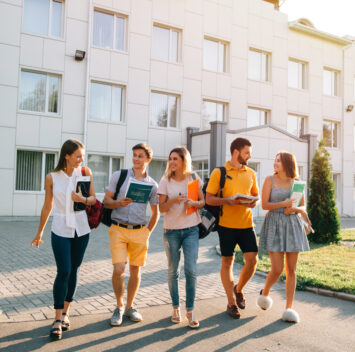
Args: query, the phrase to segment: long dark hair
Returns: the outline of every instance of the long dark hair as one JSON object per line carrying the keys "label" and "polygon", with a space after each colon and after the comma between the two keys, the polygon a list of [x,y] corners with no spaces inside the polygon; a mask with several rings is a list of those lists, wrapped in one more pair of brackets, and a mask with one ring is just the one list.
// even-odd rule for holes
{"label": "long dark hair", "polygon": [[60,155],[57,165],[54,170],[54,172],[58,172],[62,170],[65,170],[66,166],[66,161],[65,156],[68,155],[72,155],[76,150],[80,148],[83,149],[84,147],[83,143],[76,139],[67,139],[69,140],[65,141],[61,148]]}

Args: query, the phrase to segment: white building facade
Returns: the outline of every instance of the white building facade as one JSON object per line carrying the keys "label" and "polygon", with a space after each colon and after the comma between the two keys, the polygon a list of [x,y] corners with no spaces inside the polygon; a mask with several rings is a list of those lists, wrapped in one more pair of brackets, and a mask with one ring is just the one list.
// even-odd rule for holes
{"label": "white building facade", "polygon": [[[355,47],[351,38],[341,38],[316,30],[307,19],[289,24],[287,15],[275,10],[272,4],[259,0],[0,0],[0,179],[0,216],[39,216],[43,204],[45,174],[55,166],[62,143],[69,138],[79,138],[86,146],[86,163],[93,170],[96,192],[102,196],[112,171],[131,166],[132,146],[143,141],[152,146],[154,154],[149,173],[158,180],[165,168],[169,152],[174,146],[188,144],[188,126],[195,131],[190,141],[195,170],[204,178],[208,175],[210,155],[210,121],[225,121],[226,138],[219,143],[224,143],[225,159],[229,159],[229,145],[234,138],[241,136],[249,138],[253,144],[253,154],[250,164],[257,172],[260,185],[272,171],[273,159],[278,150],[288,150],[296,154],[300,167],[301,178],[306,179],[309,171],[309,145],[302,135],[310,135],[317,139],[324,138],[331,156],[339,210],[342,215],[355,216],[355,109]],[[256,210],[256,215],[263,215],[262,210]]]}

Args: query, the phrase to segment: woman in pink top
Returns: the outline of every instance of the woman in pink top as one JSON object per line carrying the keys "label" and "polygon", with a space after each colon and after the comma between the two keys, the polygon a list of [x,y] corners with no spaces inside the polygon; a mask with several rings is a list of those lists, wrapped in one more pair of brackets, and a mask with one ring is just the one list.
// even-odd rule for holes
{"label": "woman in pink top", "polygon": [[184,256],[184,266],[186,282],[186,315],[190,328],[198,328],[199,324],[198,320],[194,318],[193,312],[196,288],[197,266],[197,262],[199,242],[199,234],[198,225],[201,221],[200,216],[197,210],[187,216],[187,209],[192,207],[197,208],[202,208],[205,203],[202,191],[202,183],[196,174],[195,178],[199,180],[198,195],[198,201],[193,201],[187,198],[188,183],[193,181],[191,159],[190,152],[184,147],[176,147],[169,153],[169,159],[166,171],[160,182],[158,190],[159,198],[159,208],[160,212],[165,213],[164,218],[164,241],[168,262],[168,281],[170,293],[172,299],[173,311],[171,319],[173,323],[180,323],[182,319],[180,311],[179,292],[178,284],[181,249],[183,250]]}

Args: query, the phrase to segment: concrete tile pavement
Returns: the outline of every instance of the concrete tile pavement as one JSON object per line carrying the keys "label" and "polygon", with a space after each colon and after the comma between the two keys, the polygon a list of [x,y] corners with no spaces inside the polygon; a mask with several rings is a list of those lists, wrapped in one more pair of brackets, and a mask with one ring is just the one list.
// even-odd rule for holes
{"label": "concrete tile pavement", "polygon": [[[56,273],[56,269],[50,243],[50,224],[47,225],[40,249],[30,247],[30,243],[35,235],[39,219],[35,221],[0,221],[0,236],[1,240],[0,255],[0,311],[0,322],[28,322],[54,318],[52,291],[52,286]],[[102,225],[92,232],[87,251],[81,269],[75,300],[72,305],[71,316],[103,314],[112,312],[115,306],[115,301],[111,281],[112,268],[108,243],[107,227]],[[161,220],[151,237],[147,265],[143,268],[141,286],[135,301],[136,307],[141,308],[169,304],[171,303],[167,282],[167,262],[163,244],[163,235],[162,222]],[[200,242],[198,269],[197,300],[225,297],[224,291],[220,281],[219,273],[220,267],[220,258],[215,251],[215,245],[219,242],[215,233]],[[265,278],[255,276],[245,289],[245,293],[260,292]],[[180,289],[181,301],[185,300],[183,267],[181,273],[182,279]],[[236,279],[241,266],[235,265],[234,271]],[[274,290],[283,290],[283,284],[277,284]]]}

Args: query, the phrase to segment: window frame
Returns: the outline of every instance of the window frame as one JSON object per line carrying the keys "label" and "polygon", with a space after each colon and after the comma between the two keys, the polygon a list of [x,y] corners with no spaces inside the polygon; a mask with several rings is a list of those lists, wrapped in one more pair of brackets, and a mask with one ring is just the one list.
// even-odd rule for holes
{"label": "window frame", "polygon": [[[92,34],[92,41],[91,45],[93,48],[97,48],[102,50],[106,50],[127,53],[128,51],[127,39],[128,23],[128,16],[118,12],[115,12],[111,11],[98,7],[95,6],[93,9]],[[103,13],[104,14],[113,16],[114,20],[113,23],[112,32],[113,30],[112,37],[112,45],[113,46],[109,47],[100,46],[96,44],[94,44],[94,20],[95,12]],[[121,17],[124,21],[124,26],[123,45],[123,49],[119,49],[115,48],[116,38],[117,34],[116,33],[116,19]]]}
{"label": "window frame", "polygon": [[[54,39],[61,40],[65,39],[64,38],[64,31],[65,25],[64,27],[65,14],[64,16],[65,10],[65,0],[49,0],[48,23],[47,33],[45,34],[37,33],[29,31],[24,29],[25,7],[25,3],[24,3],[26,0],[23,1],[22,17],[21,30],[24,33],[36,36],[47,37]],[[59,36],[56,36],[51,34],[52,30],[52,26],[53,18],[52,20],[53,10],[53,2],[57,2],[62,4],[62,8],[60,21],[61,25],[61,32]]]}
{"label": "window frame", "polygon": [[[181,62],[181,40],[182,34],[180,29],[173,27],[168,26],[155,22],[153,23],[152,40],[151,58],[154,60],[176,64],[182,63]],[[154,27],[167,30],[169,31],[169,41],[168,56],[168,60],[162,60],[164,59],[154,57],[153,51],[154,31]],[[176,46],[177,56],[176,61],[171,58],[173,50],[172,49],[173,42],[172,38],[173,32],[177,32],[177,48]]]}
{"label": "window frame", "polygon": [[[266,51],[258,49],[253,47],[249,47],[248,52],[248,69],[247,76],[248,80],[250,80],[258,82],[271,82],[271,52]],[[252,52],[260,54],[261,59],[263,54],[264,55],[266,56],[266,67],[265,71],[266,77],[265,79],[261,78],[257,79],[249,76],[249,66],[250,62],[249,57],[249,52]],[[262,72],[262,60],[260,59],[260,63],[259,63],[261,68],[260,72]]]}
{"label": "window frame", "polygon": [[[46,154],[50,154],[54,155],[54,168],[55,168],[58,161],[58,153],[55,151],[48,151],[32,149],[21,148],[17,148],[16,150],[16,154],[15,181],[15,186],[14,192],[18,194],[22,193],[31,194],[44,194],[45,192],[45,181],[46,175],[45,171],[46,165]],[[42,154],[41,169],[41,183],[40,190],[18,190],[16,187],[17,187],[16,182],[18,170],[17,169],[17,159],[18,151],[31,152],[38,152]]]}
{"label": "window frame", "polygon": [[[325,145],[325,147],[335,149],[339,149],[341,145],[340,140],[340,122],[335,121],[331,120],[323,119],[322,126],[322,138],[324,141],[324,135],[323,131],[324,127],[324,123],[330,123],[331,125],[331,130],[330,134],[331,138],[331,146]],[[336,126],[337,129],[336,132],[337,145],[335,146],[334,147],[333,134],[333,126]]]}
{"label": "window frame", "polygon": [[[20,76],[18,92],[18,101],[17,105],[18,113],[27,114],[33,114],[42,116],[61,117],[62,110],[62,76],[61,74],[44,71],[40,71],[35,69],[29,69],[20,67]],[[46,85],[45,106],[45,111],[25,110],[20,108],[21,100],[20,102],[21,92],[22,72],[28,72],[38,74],[42,74],[46,75]],[[49,94],[49,77],[58,77],[58,112],[48,112]]]}
{"label": "window frame", "polygon": [[[201,116],[200,131],[205,131],[210,129],[204,129],[203,122],[204,121],[203,116],[202,109],[203,111],[203,106],[204,102],[215,103],[216,105],[216,116],[217,114],[217,104],[223,105],[222,120],[221,122],[228,122],[227,115],[228,117],[228,103],[221,101],[214,100],[206,98],[203,98],[202,101]],[[214,120],[213,121],[209,121],[209,122],[220,121],[218,120]]]}
{"label": "window frame", "polygon": [[[126,92],[126,86],[109,82],[101,81],[94,79],[90,81],[89,102],[88,115],[88,121],[115,124],[124,124],[125,122],[125,114]],[[91,102],[92,92],[92,86],[91,86],[93,83],[103,85],[110,86],[111,90],[111,104],[110,115],[111,119],[109,120],[104,120],[94,119],[90,117]],[[121,88],[121,106],[120,117],[121,117],[120,121],[112,121],[113,111],[113,101],[114,97],[113,92],[113,87]]]}
{"label": "window frame", "polygon": [[203,184],[205,182],[205,178],[204,180],[203,176],[206,172],[206,178],[208,178],[209,174],[209,160],[208,158],[206,159],[198,159],[192,160],[192,165],[195,163],[202,163],[202,169],[196,169],[193,167],[192,171],[195,172],[201,179]]}
{"label": "window frame", "polygon": [[[166,92],[154,90],[151,90],[150,93],[149,115],[149,121],[148,128],[160,129],[167,130],[178,130],[180,125],[180,102],[181,96],[177,94]],[[167,116],[168,114],[167,126],[163,126],[153,125],[151,124],[152,104],[152,94],[157,94],[169,96],[172,96],[176,98],[176,126],[169,126],[170,118],[169,109],[169,98],[167,101]]]}
{"label": "window frame", "polygon": [[[288,87],[294,89],[299,89],[303,90],[307,89],[308,85],[307,78],[307,63],[303,61],[292,58],[289,58],[288,61]],[[301,66],[301,76],[299,72],[299,70],[297,75],[298,77],[298,84],[300,83],[299,81],[301,77],[301,86],[296,87],[292,86],[290,86],[289,77],[289,63],[292,62],[298,64],[298,67]]]}
{"label": "window frame", "polygon": [[[268,124],[270,120],[271,111],[270,110],[257,107],[252,106],[248,106],[247,109],[247,128],[251,128],[256,127],[263,126]],[[260,112],[264,112],[265,114],[265,122],[264,124],[260,124],[260,115],[259,118],[259,124],[255,126],[248,126],[248,116],[249,110],[255,110]]]}
{"label": "window frame", "polygon": [[[306,125],[307,117],[303,115],[300,115],[292,113],[288,113],[287,117],[287,121],[286,128],[287,132],[292,135],[297,137],[298,138],[302,138],[302,136],[306,134]],[[296,135],[291,132],[290,131],[288,127],[288,120],[290,116],[291,116],[300,120],[301,120],[300,133],[297,135]]]}
{"label": "window frame", "polygon": [[[229,73],[229,62],[228,58],[229,54],[229,43],[226,41],[219,39],[207,36],[204,36],[203,41],[203,46],[202,69],[206,71],[222,74],[225,73]],[[207,41],[214,42],[218,44],[217,59],[217,70],[213,70],[205,67],[205,41]],[[221,71],[219,70],[220,68],[220,55],[221,45],[223,48],[223,67]]]}
{"label": "window frame", "polygon": [[[322,83],[322,93],[324,96],[331,97],[338,97],[340,94],[340,71],[327,67],[323,67]],[[331,94],[326,93],[325,90],[324,83],[325,85],[324,75],[325,71],[332,73],[331,80],[331,85],[332,83],[331,90]]]}
{"label": "window frame", "polygon": [[[124,169],[124,156],[119,156],[102,154],[94,152],[89,152],[86,157],[86,163],[88,166],[89,155],[93,155],[101,157],[108,157],[109,159],[108,181],[109,182],[111,177],[113,173],[112,166],[112,159],[119,159],[121,168],[118,170],[113,171],[115,172]],[[102,192],[98,191],[95,189],[95,193],[99,195],[103,195],[107,192],[106,191]]]}

